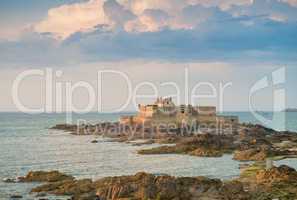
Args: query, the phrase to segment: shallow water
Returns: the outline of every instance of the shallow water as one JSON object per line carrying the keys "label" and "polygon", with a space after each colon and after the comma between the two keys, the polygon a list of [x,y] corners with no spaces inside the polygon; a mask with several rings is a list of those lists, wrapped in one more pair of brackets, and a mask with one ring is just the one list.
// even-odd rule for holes
{"label": "shallow water", "polygon": [[[96,179],[101,177],[134,174],[139,171],[143,171],[151,173],[164,173],[176,176],[207,176],[213,178],[229,179],[239,175],[239,162],[232,160],[232,155],[225,155],[220,158],[203,158],[181,155],[137,155],[136,150],[144,148],[150,148],[155,145],[135,146],[129,144],[112,142],[108,142],[103,137],[95,138],[100,142],[92,145],[91,141],[97,136],[74,136],[61,132],[47,129],[56,124],[65,122],[65,114],[51,114],[31,115],[12,113],[0,113],[0,179],[25,175],[29,170],[58,170],[72,175],[78,178],[89,178]],[[7,199],[12,194],[26,194],[36,184],[8,184],[0,182],[0,199]],[[89,121],[96,122],[104,120],[109,121],[114,121],[118,119],[121,114],[103,114],[92,113],[84,115],[75,115],[74,119],[82,118]],[[285,164],[297,168],[297,163],[296,159],[291,159],[278,162],[277,164]],[[296,125],[297,115],[290,116],[290,124]],[[249,121],[246,113],[242,114],[238,113],[245,121]],[[290,130],[296,130],[294,126],[290,126]]]}

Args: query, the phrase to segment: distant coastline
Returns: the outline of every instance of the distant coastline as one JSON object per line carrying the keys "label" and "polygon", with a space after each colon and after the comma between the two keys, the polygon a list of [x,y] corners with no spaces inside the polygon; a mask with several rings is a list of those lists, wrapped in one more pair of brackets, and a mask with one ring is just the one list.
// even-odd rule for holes
{"label": "distant coastline", "polygon": [[288,108],[283,111],[285,112],[297,112],[297,108]]}

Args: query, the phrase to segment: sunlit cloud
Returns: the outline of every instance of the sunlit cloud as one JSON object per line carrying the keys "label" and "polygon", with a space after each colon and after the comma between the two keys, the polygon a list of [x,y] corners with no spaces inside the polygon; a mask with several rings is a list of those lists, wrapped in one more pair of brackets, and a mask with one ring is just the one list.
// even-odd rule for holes
{"label": "sunlit cloud", "polygon": [[[270,3],[250,0],[161,0],[90,0],[84,2],[66,5],[50,9],[46,18],[34,25],[34,30],[40,33],[50,33],[62,40],[77,32],[90,32],[100,25],[110,26],[110,30],[116,30],[121,29],[127,32],[157,32],[167,28],[173,30],[186,29],[190,30],[195,28],[199,25],[218,13],[224,12],[232,17],[237,17],[241,15],[251,15],[254,13],[258,15],[262,5],[263,10],[270,20],[280,22],[285,22],[289,19],[286,13],[270,11],[266,7]],[[273,0],[271,3],[283,3],[290,5],[297,5],[297,0]],[[241,22],[249,26],[255,22]]]}
{"label": "sunlit cloud", "polygon": [[96,25],[101,24],[106,24],[110,23],[108,18],[104,14],[103,8],[104,0],[91,0],[87,2],[65,5],[55,8],[53,8],[48,11],[48,15],[45,19],[38,23],[34,27],[35,31],[40,32],[46,32],[53,33],[57,37],[63,39],[67,38],[67,37],[76,32],[86,32],[92,30]]}

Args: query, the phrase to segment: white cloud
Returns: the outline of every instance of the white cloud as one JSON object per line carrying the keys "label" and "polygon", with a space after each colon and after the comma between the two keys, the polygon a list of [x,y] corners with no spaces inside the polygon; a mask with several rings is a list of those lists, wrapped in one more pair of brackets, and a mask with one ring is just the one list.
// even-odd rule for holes
{"label": "white cloud", "polygon": [[38,23],[34,26],[35,31],[40,32],[48,32],[53,33],[57,37],[64,39],[76,32],[83,31],[81,32],[92,30],[93,27],[99,24],[108,24],[109,22],[108,18],[104,15],[103,6],[104,0],[91,0],[86,2],[67,5],[63,5],[59,7],[50,9],[48,12],[47,18],[42,21]]}
{"label": "white cloud", "polygon": [[174,15],[176,13],[181,12],[182,9],[188,5],[188,0],[143,0],[120,0],[120,2],[122,2],[126,4],[132,11],[134,13],[138,15],[140,15],[147,9],[159,9],[171,14],[172,15]]}
{"label": "white cloud", "polygon": [[58,38],[64,39],[77,32],[86,32],[92,30],[96,25],[105,24],[115,28],[119,26],[123,26],[127,32],[151,32],[158,31],[164,27],[168,27],[174,29],[188,29],[193,28],[193,24],[186,23],[182,17],[184,8],[193,4],[192,0],[143,0],[91,0],[86,2],[60,6],[49,10],[46,19],[34,25],[34,30],[38,32],[45,33],[49,32]]}
{"label": "white cloud", "polygon": [[169,15],[165,12],[161,10],[149,9],[147,9],[136,19],[132,21],[127,22],[125,26],[125,30],[129,32],[153,32],[158,31],[164,27],[168,26],[169,24]]}
{"label": "white cloud", "polygon": [[[242,15],[248,15],[254,12],[248,13],[247,10],[260,2],[252,0],[160,0],[90,0],[85,2],[61,6],[49,10],[46,19],[34,25],[34,30],[41,33],[48,32],[52,34],[57,38],[64,39],[77,32],[86,32],[94,30],[94,27],[104,24],[108,26],[112,30],[123,29],[128,32],[154,32],[162,30],[166,27],[174,30],[181,29],[193,29],[214,16],[219,19],[218,15],[225,13],[227,15],[231,13],[234,17]],[[267,18],[274,21],[284,22],[292,18],[284,13],[275,11],[277,12],[266,12],[270,14]],[[297,6],[297,0],[277,0],[284,2]],[[257,15],[261,15],[264,11],[261,10]],[[234,5],[237,9],[232,9]],[[258,8],[254,10],[258,13]],[[245,25],[251,25],[250,22]]]}

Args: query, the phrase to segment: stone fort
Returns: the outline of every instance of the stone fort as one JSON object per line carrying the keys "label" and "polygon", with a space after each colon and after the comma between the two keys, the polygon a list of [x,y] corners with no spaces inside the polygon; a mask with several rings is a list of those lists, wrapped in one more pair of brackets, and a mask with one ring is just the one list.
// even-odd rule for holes
{"label": "stone fort", "polygon": [[165,98],[159,97],[153,104],[145,105],[138,104],[139,112],[134,116],[124,116],[120,118],[120,123],[127,125],[140,124],[144,124],[150,126],[166,125],[170,126],[175,125],[176,127],[191,126],[195,125],[209,129],[217,129],[224,130],[231,129],[235,130],[239,121],[237,116],[225,116],[217,115],[216,107],[210,106],[202,106],[182,105],[176,106],[173,101],[171,97]]}

